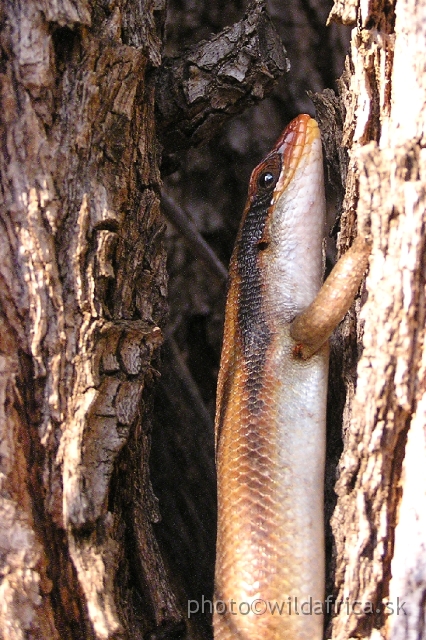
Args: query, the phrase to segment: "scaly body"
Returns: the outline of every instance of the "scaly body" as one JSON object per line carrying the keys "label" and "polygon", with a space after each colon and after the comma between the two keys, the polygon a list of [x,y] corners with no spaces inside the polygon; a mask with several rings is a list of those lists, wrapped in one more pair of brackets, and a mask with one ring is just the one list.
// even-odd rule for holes
{"label": "scaly body", "polygon": [[[323,270],[322,245],[325,211],[321,144],[318,126],[308,115],[301,115],[290,123],[268,156],[252,173],[247,201],[231,262],[223,346],[218,386],[216,420],[216,447],[218,482],[218,519],[214,627],[215,640],[321,640],[323,631],[324,565],[323,487],[329,325],[324,336],[317,318],[330,316],[328,323],[334,326],[349,306],[366,265],[367,251],[361,260],[355,259],[358,280],[336,297],[332,286],[328,287],[337,304],[330,303],[330,293],[322,297],[319,309],[315,307],[315,299],[321,287]],[[315,336],[307,356],[299,342],[311,337]],[[297,342],[290,334],[295,317],[299,320]],[[347,275],[344,268],[337,278],[341,282]],[[302,312],[308,309],[306,322]]]}

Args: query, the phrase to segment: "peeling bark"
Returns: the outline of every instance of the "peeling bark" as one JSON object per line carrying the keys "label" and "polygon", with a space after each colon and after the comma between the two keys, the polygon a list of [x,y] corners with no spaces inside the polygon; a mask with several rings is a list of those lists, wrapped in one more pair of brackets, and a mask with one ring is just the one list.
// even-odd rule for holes
{"label": "peeling bark", "polygon": [[[426,180],[423,145],[426,97],[422,68],[424,64],[424,5],[399,0],[385,12],[381,6],[336,3],[330,17],[344,22],[357,20],[361,26],[353,29],[350,56],[341,85],[343,103],[346,108],[343,141],[349,152],[348,178],[341,222],[340,250],[344,250],[356,232],[370,235],[373,245],[368,276],[355,309],[359,320],[357,337],[358,365],[355,379],[352,354],[346,364],[347,399],[344,414],[344,450],[338,467],[337,504],[332,523],[336,544],[335,596],[342,605],[332,624],[332,639],[422,637],[426,580],[424,569],[424,487],[421,482],[424,465],[425,340],[425,206]],[[353,323],[353,315],[342,328],[342,336],[349,337]],[[405,607],[397,612],[398,604],[406,601]],[[411,575],[415,566],[416,578]]]}
{"label": "peeling bark", "polygon": [[253,0],[243,20],[228,28],[210,40],[200,43],[177,58],[165,60],[157,80],[158,95],[157,104],[157,117],[160,136],[166,155],[207,142],[230,117],[234,116],[265,97],[272,89],[277,79],[290,69],[290,64],[281,40],[266,12],[263,0]]}
{"label": "peeling bark", "polygon": [[[149,437],[139,431],[144,421],[144,395],[151,393],[154,355],[163,338],[159,326],[165,320],[166,264],[160,237],[164,228],[159,209],[159,176],[154,137],[154,85],[145,75],[150,65],[160,62],[160,37],[153,28],[152,10],[144,10],[140,27],[146,29],[145,49],[135,46],[127,18],[133,8],[123,6],[108,10],[83,2],[3,3],[1,98],[1,210],[0,287],[2,298],[1,367],[2,455],[1,494],[2,584],[1,635],[8,638],[127,638],[133,603],[117,601],[117,576],[122,557],[135,531],[136,514],[144,514],[142,537],[148,539],[154,517],[140,500],[133,507],[133,520],[126,520],[122,501],[116,500],[112,509],[110,488],[121,455],[130,457],[129,446]],[[161,604],[153,600],[144,627],[181,620],[164,567],[159,566],[154,575],[163,575],[161,588],[148,579],[144,586],[144,595],[164,596]],[[150,447],[138,445],[140,456],[134,470],[135,486],[129,487],[130,495],[155,503],[146,472]],[[148,545],[145,562],[162,560],[154,542]],[[122,479],[115,480],[116,494],[122,495]]]}

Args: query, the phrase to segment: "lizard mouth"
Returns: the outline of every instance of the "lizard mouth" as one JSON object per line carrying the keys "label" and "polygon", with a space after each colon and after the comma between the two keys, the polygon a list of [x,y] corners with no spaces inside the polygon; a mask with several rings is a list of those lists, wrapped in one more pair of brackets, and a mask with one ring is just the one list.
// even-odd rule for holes
{"label": "lizard mouth", "polygon": [[288,125],[278,140],[272,152],[280,154],[282,161],[282,169],[280,177],[276,185],[272,202],[274,205],[285,190],[292,179],[301,160],[305,156],[309,154],[313,141],[320,137],[320,133],[316,121],[306,114],[301,114]]}

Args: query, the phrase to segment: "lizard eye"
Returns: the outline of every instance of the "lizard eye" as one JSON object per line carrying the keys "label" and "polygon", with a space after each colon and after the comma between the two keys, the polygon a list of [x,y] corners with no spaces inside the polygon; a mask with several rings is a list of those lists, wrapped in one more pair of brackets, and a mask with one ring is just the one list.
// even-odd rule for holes
{"label": "lizard eye", "polygon": [[260,188],[264,189],[268,189],[275,184],[275,179],[273,174],[269,171],[265,171],[259,176],[258,180],[258,184]]}
{"label": "lizard eye", "polygon": [[261,199],[269,198],[279,179],[281,170],[282,163],[280,155],[274,152],[267,156],[267,158],[254,169],[251,177],[249,191],[249,197],[252,199],[257,197]]}

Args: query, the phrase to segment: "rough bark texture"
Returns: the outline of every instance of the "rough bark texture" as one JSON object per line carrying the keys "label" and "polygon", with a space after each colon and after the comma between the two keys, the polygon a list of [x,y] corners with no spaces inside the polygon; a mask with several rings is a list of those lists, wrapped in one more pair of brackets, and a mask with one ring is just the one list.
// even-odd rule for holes
{"label": "rough bark texture", "polygon": [[[141,7],[95,3],[3,2],[1,42],[1,194],[0,283],[2,300],[1,359],[1,487],[0,518],[2,565],[0,635],[5,638],[109,638],[138,637],[149,628],[181,620],[152,530],[152,520],[158,517],[148,477],[149,429],[144,416],[144,399],[152,395],[153,356],[160,342],[166,307],[165,255],[160,241],[165,228],[159,212],[159,175],[154,140],[154,86],[146,71],[160,61],[160,35],[154,21],[161,23],[163,3]],[[143,615],[139,612],[139,634],[132,628],[138,587],[146,601]],[[128,566],[132,551],[140,559],[138,568]]]}
{"label": "rough bark texture", "polygon": [[159,125],[159,137],[163,144],[163,154],[175,153],[191,146],[196,146],[209,141],[230,116],[240,113],[249,106],[259,101],[268,93],[278,78],[288,71],[290,66],[282,42],[267,13],[263,2],[255,1],[250,6],[244,19],[207,41],[203,41],[191,49],[183,52],[179,58],[165,59],[157,79],[157,121]]}
{"label": "rough bark texture", "polygon": [[[355,383],[353,345],[346,366],[347,397],[344,418],[344,451],[339,464],[337,486],[338,502],[333,518],[336,552],[335,596],[343,605],[332,623],[332,637],[341,640],[352,637],[393,638],[423,637],[426,583],[424,537],[425,490],[424,486],[425,450],[425,222],[425,194],[426,182],[424,144],[426,94],[423,70],[425,59],[424,43],[425,33],[425,4],[400,0],[393,5],[361,5],[337,2],[331,16],[346,22],[356,16],[360,26],[353,30],[350,56],[341,85],[342,100],[346,108],[343,143],[349,150],[349,167],[339,243],[343,251],[354,232],[371,234],[373,246],[365,288],[356,306],[359,318],[357,378]],[[352,318],[348,318],[342,336],[350,336]]]}

